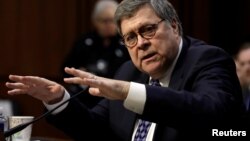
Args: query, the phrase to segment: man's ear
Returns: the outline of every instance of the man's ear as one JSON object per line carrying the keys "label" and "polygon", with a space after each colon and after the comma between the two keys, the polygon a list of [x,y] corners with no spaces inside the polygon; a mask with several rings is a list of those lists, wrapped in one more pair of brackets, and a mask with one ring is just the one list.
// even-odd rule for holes
{"label": "man's ear", "polygon": [[180,30],[178,25],[176,21],[176,19],[172,19],[171,24],[172,29],[173,28],[174,33],[179,34],[179,30]]}

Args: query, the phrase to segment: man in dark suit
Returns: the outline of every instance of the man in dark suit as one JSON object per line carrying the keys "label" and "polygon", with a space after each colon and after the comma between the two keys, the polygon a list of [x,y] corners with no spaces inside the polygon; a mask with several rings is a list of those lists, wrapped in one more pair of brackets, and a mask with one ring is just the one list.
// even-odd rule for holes
{"label": "man in dark suit", "polygon": [[[114,79],[103,78],[90,73],[72,68],[64,68],[67,73],[74,76],[73,78],[65,78],[64,81],[68,83],[90,85],[89,91],[91,95],[105,97],[101,102],[92,109],[88,109],[84,104],[75,99],[53,113],[48,119],[49,122],[69,135],[76,140],[102,140],[147,141],[208,140],[214,136],[225,135],[225,131],[236,130],[238,136],[244,136],[237,126],[238,117],[242,111],[242,98],[240,85],[236,73],[234,61],[222,49],[208,45],[201,41],[188,37],[182,36],[182,28],[178,17],[172,5],[166,0],[124,0],[118,7],[115,15],[117,26],[131,57],[132,62],[128,62],[123,65],[116,74]],[[15,83],[6,83],[7,87],[12,88],[8,93],[13,95],[27,93],[32,96],[43,101],[48,109],[50,109],[69,98],[69,95],[61,85],[43,78],[31,76],[22,76],[10,75],[10,79]]]}

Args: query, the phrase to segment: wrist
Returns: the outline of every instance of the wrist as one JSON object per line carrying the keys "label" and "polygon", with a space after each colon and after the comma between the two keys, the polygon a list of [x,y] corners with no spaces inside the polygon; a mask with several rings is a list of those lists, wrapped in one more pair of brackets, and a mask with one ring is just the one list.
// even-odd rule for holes
{"label": "wrist", "polygon": [[58,96],[54,98],[44,102],[49,105],[50,105],[58,103],[63,100],[65,93],[65,91],[63,87],[62,87],[60,91],[61,91],[58,95]]}
{"label": "wrist", "polygon": [[125,100],[127,98],[130,86],[130,83],[129,82],[125,82],[124,86],[122,90],[122,100]]}

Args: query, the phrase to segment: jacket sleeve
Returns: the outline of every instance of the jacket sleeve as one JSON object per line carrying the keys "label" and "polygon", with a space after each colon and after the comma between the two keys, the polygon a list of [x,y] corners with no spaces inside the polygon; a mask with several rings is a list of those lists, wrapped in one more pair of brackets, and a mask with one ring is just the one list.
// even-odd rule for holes
{"label": "jacket sleeve", "polygon": [[108,124],[107,120],[107,109],[108,101],[106,100],[101,101],[95,108],[91,109],[89,109],[77,99],[73,99],[69,104],[66,109],[65,109],[61,112],[55,115],[50,115],[47,119],[48,122],[53,125],[57,128],[63,131],[67,135],[73,139],[77,141],[89,140],[93,141],[106,140],[110,140],[115,138],[115,136],[111,134]]}

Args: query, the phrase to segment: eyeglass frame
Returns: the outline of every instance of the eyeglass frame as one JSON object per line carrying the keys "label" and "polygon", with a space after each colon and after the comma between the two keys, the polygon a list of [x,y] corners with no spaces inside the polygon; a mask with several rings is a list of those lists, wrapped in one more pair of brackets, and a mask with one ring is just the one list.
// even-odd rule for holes
{"label": "eyeglass frame", "polygon": [[[161,19],[160,21],[154,24],[148,24],[140,27],[137,31],[138,32],[131,32],[126,34],[122,36],[122,41],[121,41],[126,47],[131,48],[135,47],[137,45],[138,41],[138,36],[139,34],[142,38],[147,39],[152,39],[155,35],[159,25],[161,22],[165,21],[165,19]],[[130,45],[130,46],[126,44],[124,37],[132,33],[136,35],[136,40],[134,44],[135,45]],[[150,26],[155,29],[153,31],[152,33],[154,33],[148,37],[147,38],[147,34],[145,38],[145,34],[144,36],[143,33],[140,32],[141,29],[145,27],[148,27],[146,26]]]}

